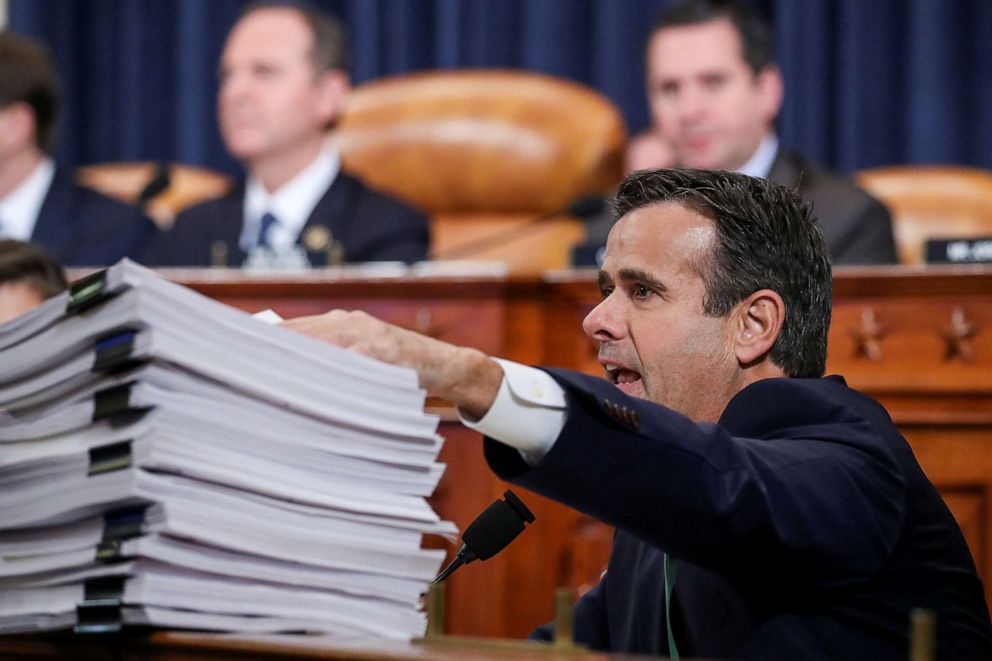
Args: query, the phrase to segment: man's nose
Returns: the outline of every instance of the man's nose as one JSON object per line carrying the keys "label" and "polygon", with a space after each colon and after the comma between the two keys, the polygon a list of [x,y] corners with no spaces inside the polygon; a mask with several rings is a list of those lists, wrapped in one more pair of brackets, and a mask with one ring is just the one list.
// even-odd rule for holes
{"label": "man's nose", "polygon": [[247,76],[237,73],[232,72],[226,76],[220,86],[219,93],[219,99],[228,101],[233,100],[244,94],[247,89]]}
{"label": "man's nose", "polygon": [[684,122],[690,122],[695,121],[704,116],[708,105],[706,97],[703,91],[695,86],[687,86],[679,96],[678,103],[679,117]]}
{"label": "man's nose", "polygon": [[593,339],[603,342],[619,339],[623,337],[625,327],[614,300],[611,296],[604,299],[584,318],[582,325],[584,332]]}

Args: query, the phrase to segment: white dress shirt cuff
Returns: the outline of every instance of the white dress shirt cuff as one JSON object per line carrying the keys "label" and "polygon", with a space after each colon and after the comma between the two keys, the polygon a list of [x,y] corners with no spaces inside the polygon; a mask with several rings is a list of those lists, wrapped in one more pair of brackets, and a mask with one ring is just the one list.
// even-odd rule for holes
{"label": "white dress shirt cuff", "polygon": [[564,426],[567,413],[567,404],[564,390],[550,375],[538,369],[501,359],[496,359],[504,373],[499,392],[493,404],[485,415],[477,421],[468,420],[458,412],[464,425],[487,436],[517,449],[528,464],[534,466],[544,457],[554,444]]}

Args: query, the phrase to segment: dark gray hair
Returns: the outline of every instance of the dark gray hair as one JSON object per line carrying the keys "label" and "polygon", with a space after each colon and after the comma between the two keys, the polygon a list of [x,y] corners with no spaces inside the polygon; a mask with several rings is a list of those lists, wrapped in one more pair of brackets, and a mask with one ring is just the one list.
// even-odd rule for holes
{"label": "dark gray hair", "polygon": [[737,303],[758,290],[769,289],[778,293],[785,303],[786,313],[781,332],[770,352],[771,359],[791,377],[821,377],[825,370],[827,338],[831,315],[832,278],[830,261],[820,228],[812,214],[811,205],[788,188],[759,179],[731,172],[687,169],[637,170],[620,184],[614,205],[618,218],[645,206],[663,203],[679,204],[712,220],[716,231],[715,243],[704,262],[694,265],[706,285],[704,313],[716,317],[726,316]]}
{"label": "dark gray hair", "polygon": [[59,85],[49,51],[42,43],[4,29],[0,34],[0,109],[22,101],[30,107],[35,116],[35,142],[38,148],[48,153],[52,152],[55,140],[59,107]]}
{"label": "dark gray hair", "polygon": [[68,285],[63,269],[59,263],[40,247],[32,243],[13,240],[0,240],[0,284],[23,283],[35,291],[44,299],[50,298],[67,289]]}
{"label": "dark gray hair", "polygon": [[685,0],[669,7],[657,16],[651,28],[651,36],[661,29],[706,23],[719,20],[727,20],[733,25],[740,37],[743,57],[755,74],[774,63],[775,53],[774,32],[770,23],[752,6],[739,0]]}
{"label": "dark gray hair", "polygon": [[319,74],[329,70],[340,70],[347,71],[349,64],[347,36],[343,25],[335,16],[319,10],[307,3],[303,2],[269,0],[252,3],[241,13],[241,18],[260,10],[276,8],[291,9],[299,13],[310,29],[313,36],[313,51],[311,55],[315,74]]}

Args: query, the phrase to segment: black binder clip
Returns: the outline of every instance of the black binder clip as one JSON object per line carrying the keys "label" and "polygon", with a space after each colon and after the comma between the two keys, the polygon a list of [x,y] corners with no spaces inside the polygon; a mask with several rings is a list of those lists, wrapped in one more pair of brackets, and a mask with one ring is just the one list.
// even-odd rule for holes
{"label": "black binder clip", "polygon": [[102,538],[97,547],[95,558],[97,562],[106,563],[112,563],[127,559],[131,556],[123,555],[122,550],[124,542],[129,539],[140,536],[144,533],[143,526],[148,505],[139,505],[109,511],[104,514],[104,530]]}
{"label": "black binder clip", "polygon": [[123,621],[121,611],[124,587],[127,577],[123,576],[106,576],[87,580],[84,585],[84,598],[77,606],[77,623],[74,627],[74,632],[82,634],[93,634],[119,632],[123,627]]}
{"label": "black binder clip", "polygon": [[94,411],[92,419],[95,422],[125,413],[135,413],[145,409],[137,407],[131,407],[130,402],[131,389],[136,382],[131,381],[97,391],[94,395]]}
{"label": "black binder clip", "polygon": [[106,289],[106,279],[107,271],[105,269],[79,279],[71,284],[69,288],[69,297],[66,309],[67,314],[78,314],[113,296]]}
{"label": "black binder clip", "polygon": [[146,361],[132,357],[138,332],[136,329],[126,328],[120,329],[97,340],[95,344],[95,359],[92,372],[108,373],[121,372]]}
{"label": "black binder clip", "polygon": [[89,449],[89,464],[87,475],[92,476],[129,468],[133,463],[131,439],[107,445]]}

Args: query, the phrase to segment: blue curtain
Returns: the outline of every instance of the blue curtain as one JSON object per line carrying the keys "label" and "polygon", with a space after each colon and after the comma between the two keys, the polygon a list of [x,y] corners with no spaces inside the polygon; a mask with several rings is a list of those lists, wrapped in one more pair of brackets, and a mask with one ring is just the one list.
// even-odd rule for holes
{"label": "blue curtain", "polygon": [[[849,171],[889,163],[963,163],[992,169],[992,1],[972,0],[779,0],[756,3],[772,17],[779,35],[778,54],[786,82],[786,101],[778,124],[783,141],[836,168]],[[114,160],[175,160],[236,172],[237,168],[225,152],[215,124],[216,65],[226,33],[248,0],[9,0],[10,28],[44,40],[53,50],[62,80],[64,101],[58,158],[71,165]],[[356,83],[387,75],[432,68],[505,67],[528,69],[572,79],[597,88],[619,106],[632,133],[649,124],[643,85],[643,47],[652,16],[671,0],[325,0],[314,3],[339,15],[348,27],[352,44],[352,76]]]}

